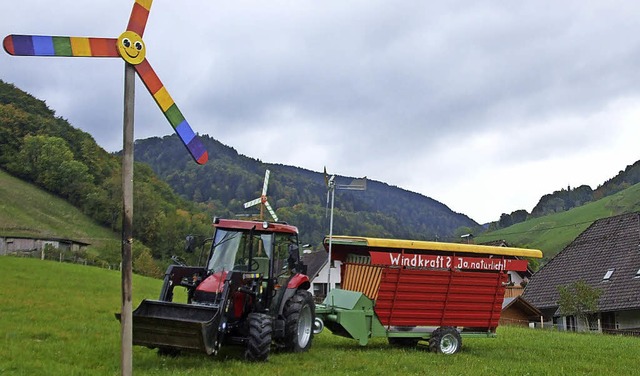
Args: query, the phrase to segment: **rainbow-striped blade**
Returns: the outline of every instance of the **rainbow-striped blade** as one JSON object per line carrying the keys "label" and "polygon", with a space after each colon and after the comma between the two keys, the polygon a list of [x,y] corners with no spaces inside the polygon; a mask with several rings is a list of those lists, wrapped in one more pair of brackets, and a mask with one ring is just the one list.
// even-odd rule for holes
{"label": "rainbow-striped blade", "polygon": [[208,154],[201,141],[196,135],[151,67],[145,56],[145,47],[142,39],[153,0],[135,0],[126,31],[118,38],[67,37],[57,36],[9,35],[3,39],[3,47],[10,55],[19,56],[49,56],[72,57],[122,57],[126,63],[133,65],[141,79],[168,120],[196,162],[200,164],[206,163],[208,159]]}
{"label": "rainbow-striped blade", "polygon": [[16,56],[48,56],[71,57],[120,57],[116,45],[118,39],[112,38],[76,37],[58,36],[15,35],[7,35],[3,41],[3,46],[7,53]]}
{"label": "rainbow-striped blade", "polygon": [[141,63],[134,66],[139,76],[169,122],[191,155],[198,164],[205,164],[208,160],[208,153],[201,141],[196,135],[187,121],[152,68],[147,59],[144,59]]}
{"label": "rainbow-striped blade", "polygon": [[143,36],[152,3],[152,0],[136,0],[134,4],[127,28],[127,31],[131,31],[136,33],[141,37]]}

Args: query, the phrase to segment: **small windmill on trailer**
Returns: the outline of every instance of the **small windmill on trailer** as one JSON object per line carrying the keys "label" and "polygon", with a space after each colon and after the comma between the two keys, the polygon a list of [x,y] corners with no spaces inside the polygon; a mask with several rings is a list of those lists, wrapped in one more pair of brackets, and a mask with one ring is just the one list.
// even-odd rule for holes
{"label": "small windmill on trailer", "polygon": [[270,174],[270,170],[268,168],[265,173],[264,181],[261,196],[253,200],[244,203],[244,208],[247,209],[256,205],[260,204],[260,220],[264,220],[264,209],[266,208],[269,213],[274,221],[278,223],[278,218],[274,210],[269,203],[267,197],[267,191]]}

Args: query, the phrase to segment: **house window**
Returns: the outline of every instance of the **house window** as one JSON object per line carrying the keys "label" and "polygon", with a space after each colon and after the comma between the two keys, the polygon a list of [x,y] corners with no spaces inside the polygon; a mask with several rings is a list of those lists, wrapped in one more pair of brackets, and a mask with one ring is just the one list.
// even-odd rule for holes
{"label": "house window", "polygon": [[615,269],[609,269],[606,273],[603,278],[603,281],[608,281],[614,273]]}
{"label": "house window", "polygon": [[327,284],[325,283],[314,283],[313,285],[314,295],[313,293],[314,296],[325,297],[327,292]]}

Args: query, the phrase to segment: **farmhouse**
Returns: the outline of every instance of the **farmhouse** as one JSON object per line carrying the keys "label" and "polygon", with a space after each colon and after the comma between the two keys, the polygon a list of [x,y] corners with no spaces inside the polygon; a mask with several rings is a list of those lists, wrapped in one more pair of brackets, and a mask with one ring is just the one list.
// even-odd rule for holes
{"label": "farmhouse", "polygon": [[559,297],[558,286],[566,286],[579,281],[583,281],[590,286],[601,291],[597,312],[595,312],[601,329],[606,332],[631,331],[640,328],[640,213],[636,212],[597,220],[536,273],[533,276],[524,291],[523,297],[542,312],[546,325],[552,323],[565,330],[582,330],[587,329],[572,316],[566,317],[561,316],[558,304]]}

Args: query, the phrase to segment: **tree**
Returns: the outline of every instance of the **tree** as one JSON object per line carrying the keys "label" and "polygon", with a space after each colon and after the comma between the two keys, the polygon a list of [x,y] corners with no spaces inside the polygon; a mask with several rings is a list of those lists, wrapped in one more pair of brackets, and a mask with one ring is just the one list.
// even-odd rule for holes
{"label": "tree", "polygon": [[586,327],[590,328],[595,319],[595,313],[598,307],[598,303],[602,290],[592,287],[582,280],[580,280],[564,286],[558,286],[557,288],[560,295],[558,302],[560,313],[565,316],[574,316],[578,320],[582,320]]}
{"label": "tree", "polygon": [[145,248],[140,251],[138,256],[134,258],[132,267],[134,272],[138,274],[151,277],[158,278],[162,276],[162,271],[157,265],[148,249]]}

